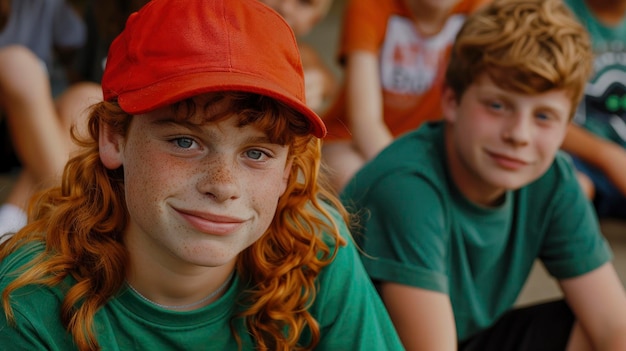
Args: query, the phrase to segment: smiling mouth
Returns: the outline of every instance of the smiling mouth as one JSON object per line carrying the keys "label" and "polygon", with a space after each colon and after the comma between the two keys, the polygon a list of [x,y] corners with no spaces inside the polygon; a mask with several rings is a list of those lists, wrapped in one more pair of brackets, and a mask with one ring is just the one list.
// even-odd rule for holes
{"label": "smiling mouth", "polygon": [[529,164],[528,162],[515,158],[507,156],[502,154],[490,152],[488,151],[487,153],[496,164],[502,168],[509,170],[517,170]]}
{"label": "smiling mouth", "polygon": [[244,220],[228,217],[214,215],[206,213],[191,212],[174,209],[187,223],[200,232],[211,235],[225,236],[233,233],[243,225]]}

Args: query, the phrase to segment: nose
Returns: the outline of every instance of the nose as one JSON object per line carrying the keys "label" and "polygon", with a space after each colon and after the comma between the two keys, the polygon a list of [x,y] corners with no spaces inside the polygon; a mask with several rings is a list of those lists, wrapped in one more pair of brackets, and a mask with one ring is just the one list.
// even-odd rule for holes
{"label": "nose", "polygon": [[236,177],[237,171],[237,165],[236,160],[229,160],[221,155],[217,157],[211,157],[206,160],[201,167],[200,172],[200,178],[197,183],[197,190],[204,195],[218,202],[222,202],[239,198],[240,194],[240,188]]}
{"label": "nose", "polygon": [[532,126],[532,117],[525,112],[519,112],[509,116],[503,126],[502,131],[502,138],[507,142],[519,146],[523,146],[529,144]]}

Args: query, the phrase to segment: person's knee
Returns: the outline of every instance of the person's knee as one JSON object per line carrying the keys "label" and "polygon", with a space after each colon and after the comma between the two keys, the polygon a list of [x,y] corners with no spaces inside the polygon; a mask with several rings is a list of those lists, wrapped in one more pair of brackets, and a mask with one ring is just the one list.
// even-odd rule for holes
{"label": "person's knee", "polygon": [[32,50],[22,45],[14,44],[15,45],[10,45],[0,48],[0,63],[14,62],[19,63],[25,63],[23,62],[31,63],[35,62],[42,65],[41,61]]}
{"label": "person's knee", "polygon": [[38,92],[49,93],[49,84],[47,70],[44,63],[28,48],[18,45],[12,45],[0,49],[0,88],[4,99],[27,99],[28,96],[38,94]]}

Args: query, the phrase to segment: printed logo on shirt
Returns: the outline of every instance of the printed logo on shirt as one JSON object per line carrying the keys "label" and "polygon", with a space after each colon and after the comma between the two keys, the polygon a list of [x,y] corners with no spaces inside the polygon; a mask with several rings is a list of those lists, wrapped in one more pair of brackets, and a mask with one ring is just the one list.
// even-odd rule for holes
{"label": "printed logo on shirt", "polygon": [[604,125],[603,130],[594,130],[598,133],[615,141],[626,142],[626,48],[622,42],[606,43],[603,48],[610,51],[598,52],[594,61],[594,77],[589,82],[586,87],[584,100],[579,107],[575,119],[576,123],[583,124],[593,129],[597,129]]}
{"label": "printed logo on shirt", "polygon": [[465,18],[465,15],[454,15],[449,18],[440,32],[432,37],[422,37],[410,19],[396,15],[389,18],[383,46],[380,53],[381,81],[384,90],[390,93],[414,95],[420,95],[432,88],[446,55],[446,51],[453,41]]}

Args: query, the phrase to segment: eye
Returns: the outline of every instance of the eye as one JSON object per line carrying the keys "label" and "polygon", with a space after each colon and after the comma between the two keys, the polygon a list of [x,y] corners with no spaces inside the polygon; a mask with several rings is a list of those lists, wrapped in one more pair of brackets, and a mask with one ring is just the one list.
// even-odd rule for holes
{"label": "eye", "polygon": [[195,142],[193,139],[186,137],[180,137],[172,140],[172,141],[176,146],[184,149],[188,149],[192,148],[195,144]]}
{"label": "eye", "polygon": [[267,153],[257,149],[250,149],[245,152],[246,156],[251,159],[255,160],[259,160],[263,159],[264,156],[268,156]]}
{"label": "eye", "polygon": [[549,109],[547,110],[541,111],[541,110],[536,112],[535,114],[535,118],[539,121],[544,122],[554,121],[567,120],[567,119],[568,118],[558,111],[554,111],[554,110]]}
{"label": "eye", "polygon": [[487,104],[490,109],[499,111],[504,109],[504,104],[499,101],[488,101]]}

